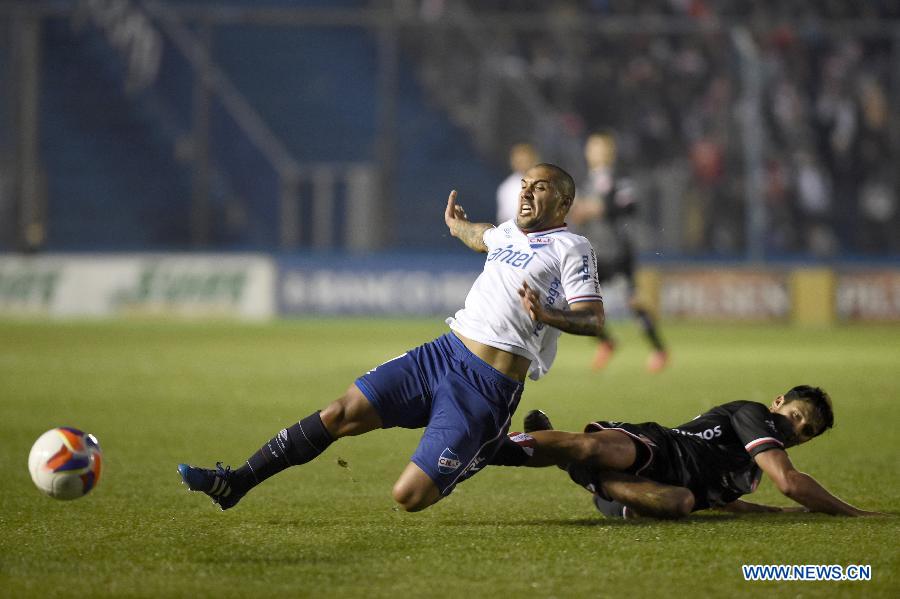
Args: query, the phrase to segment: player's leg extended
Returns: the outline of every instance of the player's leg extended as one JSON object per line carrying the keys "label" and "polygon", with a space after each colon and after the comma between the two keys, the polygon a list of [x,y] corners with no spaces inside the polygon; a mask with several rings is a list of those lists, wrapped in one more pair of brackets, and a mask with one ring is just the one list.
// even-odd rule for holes
{"label": "player's leg extended", "polygon": [[578,463],[588,468],[607,470],[627,470],[633,465],[637,457],[637,452],[634,443],[630,437],[624,433],[614,430],[586,433],[576,433],[554,430],[536,430],[529,433],[519,433],[506,438],[496,453],[491,459],[490,465],[539,467],[556,466],[565,469],[571,464]]}
{"label": "player's leg extended", "polygon": [[530,433],[534,440],[534,452],[529,461],[524,465],[537,467],[549,465],[556,465],[564,468],[573,462],[593,468],[604,470],[625,471],[634,464],[637,454],[634,443],[628,435],[616,430],[606,430],[588,433],[576,433],[554,430],[543,430]]}
{"label": "player's leg extended", "polygon": [[381,427],[381,417],[356,385],[351,385],[344,394],[320,412],[314,412],[297,423],[281,431],[251,456],[235,473],[247,490],[288,467],[305,464],[319,456],[334,441],[345,436],[359,435]]}
{"label": "player's leg extended", "polygon": [[502,444],[508,441],[507,433],[512,414],[519,401],[523,388],[522,384],[499,373],[468,351],[459,350],[458,367],[445,373],[433,387],[432,407],[427,426],[410,461],[393,488],[393,498],[406,511],[418,511],[428,507],[451,493],[456,485],[476,474],[491,458]]}
{"label": "player's leg extended", "polygon": [[282,430],[246,460],[242,466],[233,471],[218,465],[216,470],[199,468],[182,464],[178,468],[184,482],[191,490],[205,492],[224,510],[234,506],[249,490],[275,474],[289,467],[304,464],[316,458],[335,440],[344,436],[358,435],[381,427],[380,415],[355,385],[350,387],[344,395],[330,404],[321,412],[315,412],[296,423]]}
{"label": "player's leg extended", "polygon": [[[598,474],[601,492],[612,501],[628,507],[635,515],[667,519],[676,519],[689,515],[693,509],[695,500],[692,492],[688,488],[659,483],[639,476],[620,472],[606,471]],[[604,499],[598,497],[595,501],[599,510],[606,512],[603,507],[613,507],[609,502],[603,503]]]}

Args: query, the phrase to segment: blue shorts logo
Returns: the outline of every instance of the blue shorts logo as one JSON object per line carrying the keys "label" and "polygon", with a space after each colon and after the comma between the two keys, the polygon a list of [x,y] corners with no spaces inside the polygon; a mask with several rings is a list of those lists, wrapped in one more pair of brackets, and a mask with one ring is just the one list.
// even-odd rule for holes
{"label": "blue shorts logo", "polygon": [[460,467],[461,463],[457,454],[455,454],[449,447],[444,449],[438,460],[438,469],[441,474],[450,474],[457,470]]}

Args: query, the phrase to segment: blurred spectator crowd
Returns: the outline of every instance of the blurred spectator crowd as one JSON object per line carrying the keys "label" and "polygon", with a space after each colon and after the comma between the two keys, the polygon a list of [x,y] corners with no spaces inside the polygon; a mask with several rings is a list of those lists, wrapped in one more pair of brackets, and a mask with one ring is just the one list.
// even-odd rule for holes
{"label": "blurred spectator crowd", "polygon": [[[527,0],[471,0],[467,6],[474,18],[529,13],[546,27],[513,27],[498,33],[493,43],[506,53],[502,64],[533,81],[571,136],[580,139],[597,130],[613,131],[619,146],[619,170],[644,183],[644,216],[649,230],[658,227],[663,202],[677,202],[682,216],[677,249],[684,253],[731,255],[746,251],[746,147],[740,111],[752,109],[757,113],[762,145],[762,200],[766,208],[765,247],[770,255],[900,254],[900,180],[896,168],[900,160],[900,2],[889,0],[823,0],[819,2],[784,2],[780,0],[593,0],[550,2]],[[754,46],[762,92],[751,107],[746,104],[745,63],[737,51],[736,32],[746,31]],[[620,23],[618,28],[603,27],[604,20]],[[425,2],[433,13],[440,2]],[[504,143],[527,141],[511,136]]]}

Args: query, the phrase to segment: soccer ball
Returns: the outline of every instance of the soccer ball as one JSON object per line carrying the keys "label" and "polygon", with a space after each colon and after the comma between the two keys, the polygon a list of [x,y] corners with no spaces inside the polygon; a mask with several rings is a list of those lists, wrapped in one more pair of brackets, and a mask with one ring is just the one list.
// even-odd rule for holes
{"label": "soccer ball", "polygon": [[64,500],[70,500],[82,497],[95,487],[100,478],[102,461],[101,449],[96,438],[92,435],[70,427],[59,427],[47,431],[38,438],[31,449],[28,462],[32,480],[41,491],[53,498]]}

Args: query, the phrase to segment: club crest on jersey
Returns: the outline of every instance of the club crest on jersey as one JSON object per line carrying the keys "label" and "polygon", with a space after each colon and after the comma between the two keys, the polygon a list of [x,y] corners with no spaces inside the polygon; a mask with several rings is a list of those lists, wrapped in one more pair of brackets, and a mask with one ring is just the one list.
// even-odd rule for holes
{"label": "club crest on jersey", "polygon": [[553,238],[549,237],[535,237],[533,238],[529,238],[529,244],[532,249],[539,249],[549,245],[553,242]]}
{"label": "club crest on jersey", "polygon": [[461,464],[459,457],[448,446],[442,452],[438,460],[438,469],[441,474],[451,474],[459,468]]}

